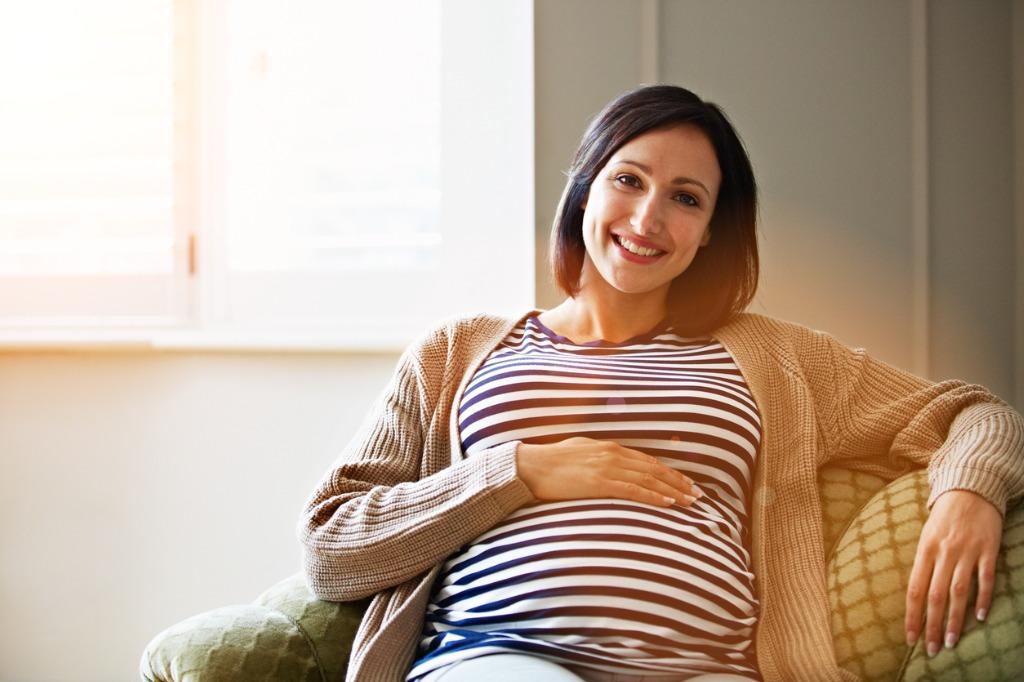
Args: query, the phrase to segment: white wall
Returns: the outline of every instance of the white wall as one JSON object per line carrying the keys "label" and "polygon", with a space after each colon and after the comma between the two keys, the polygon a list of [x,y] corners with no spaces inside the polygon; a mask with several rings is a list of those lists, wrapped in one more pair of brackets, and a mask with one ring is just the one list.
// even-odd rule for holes
{"label": "white wall", "polygon": [[[0,633],[0,680],[132,680],[145,641],[162,628],[202,610],[245,601],[298,568],[299,552],[293,530],[303,500],[355,428],[395,365],[396,354],[11,352],[0,354]],[[727,109],[750,147],[764,193],[765,281],[759,309],[822,326],[895,362],[913,362],[910,260],[911,117],[910,2],[862,2],[688,2],[661,1],[657,41],[661,79],[691,86]],[[641,81],[648,41],[639,4],[594,0],[536,0],[536,55],[538,304],[545,308],[561,300],[544,274],[548,231],[571,153],[589,117],[609,98]],[[1020,313],[1011,282],[1024,292],[1019,241],[1016,265],[1008,259],[1013,210],[1003,206],[984,214],[1000,250],[962,248],[945,239],[961,222],[952,218],[930,233],[938,269],[956,266],[999,304],[981,309],[976,327],[997,337],[979,352],[980,364],[960,363],[954,351],[973,339],[950,334],[942,318],[933,320],[929,346],[936,372],[959,371],[1005,392],[1015,370],[1002,320]],[[956,42],[969,31],[948,30],[970,20],[971,45],[947,48],[960,59],[992,60],[1010,59],[1009,2],[930,2],[933,35]],[[1007,107],[1007,75],[968,69],[994,107]],[[971,147],[1005,169],[1009,135],[995,132],[986,148]],[[932,174],[930,195],[973,196],[969,176],[955,193],[944,176]],[[1017,225],[1023,224],[1021,152],[1017,152]],[[1016,45],[1024,44],[1024,8],[1014,0]],[[1016,102],[1020,105],[1024,71],[1016,51]],[[943,41],[929,51],[932,65],[945,63]],[[945,280],[929,296],[945,310]],[[1020,113],[997,125],[1016,123],[1018,151],[1023,138]],[[972,114],[958,111],[948,119],[952,130]]]}
{"label": "white wall", "polygon": [[276,581],[299,570],[299,546],[293,533],[303,501],[356,427],[393,369],[398,355],[48,352],[0,354],[0,633],[0,680],[132,680],[145,643],[158,631],[194,613],[233,603],[247,603]]}

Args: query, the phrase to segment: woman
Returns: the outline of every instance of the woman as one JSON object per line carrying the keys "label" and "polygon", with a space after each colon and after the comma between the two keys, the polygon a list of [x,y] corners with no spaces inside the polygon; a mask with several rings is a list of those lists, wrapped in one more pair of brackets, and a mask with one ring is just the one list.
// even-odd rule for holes
{"label": "woman", "polygon": [[856,679],[837,667],[832,650],[816,481],[818,468],[833,461],[890,479],[926,465],[933,491],[907,598],[907,636],[940,642],[947,595],[951,611],[945,632],[960,634],[971,577],[979,574],[978,610],[988,608],[1006,501],[1024,495],[1024,419],[984,388],[953,381],[931,384],[805,327],[743,312],[757,285],[756,192],[749,159],[722,111],[683,88],[653,85],[623,94],[594,118],[578,149],[554,224],[552,258],[555,277],[569,297],[554,310],[525,312],[518,320],[484,315],[444,321],[410,346],[363,427],[311,498],[300,527],[310,588],[322,599],[351,600],[375,594],[353,646],[349,680],[641,680]]}

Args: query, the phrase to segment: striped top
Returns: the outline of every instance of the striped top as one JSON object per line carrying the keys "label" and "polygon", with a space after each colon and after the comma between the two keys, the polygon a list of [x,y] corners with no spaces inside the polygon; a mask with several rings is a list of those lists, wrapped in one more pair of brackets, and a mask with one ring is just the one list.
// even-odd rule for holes
{"label": "striped top", "polygon": [[486,358],[469,382],[458,407],[459,436],[467,457],[505,442],[552,443],[576,436],[616,442],[654,456],[692,478],[705,495],[690,506],[659,507],[617,499],[591,499],[535,503],[521,508],[447,558],[435,582],[416,659],[406,680],[419,681],[431,672],[460,660],[498,652],[527,652],[567,665],[625,674],[671,674],[726,672],[757,677],[753,636],[759,608],[751,562],[749,513],[754,466],[761,438],[760,415],[734,359],[717,340],[677,337],[663,322],[648,332],[617,344],[600,340],[580,345],[551,331],[533,314],[523,319]]}

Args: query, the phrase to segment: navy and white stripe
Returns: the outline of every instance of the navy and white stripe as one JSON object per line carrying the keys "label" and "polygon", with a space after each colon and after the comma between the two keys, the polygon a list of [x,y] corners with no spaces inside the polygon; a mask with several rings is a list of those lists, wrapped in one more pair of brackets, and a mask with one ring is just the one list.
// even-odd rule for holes
{"label": "navy and white stripe", "polygon": [[621,343],[597,341],[581,345],[557,335],[532,315],[515,327],[475,372],[459,404],[460,437],[467,456],[504,442],[553,443],[575,436],[614,441],[654,456],[691,477],[706,495],[691,506],[664,508],[617,499],[592,499],[539,503],[523,507],[448,558],[441,570],[428,606],[418,657],[407,679],[416,682],[432,671],[464,659],[497,652],[528,652],[568,665],[626,674],[692,674],[724,672],[757,676],[753,636],[759,610],[750,558],[749,513],[754,466],[761,437],[760,417],[742,375],[726,349],[714,339],[688,339],[673,334],[664,322],[649,332]]}

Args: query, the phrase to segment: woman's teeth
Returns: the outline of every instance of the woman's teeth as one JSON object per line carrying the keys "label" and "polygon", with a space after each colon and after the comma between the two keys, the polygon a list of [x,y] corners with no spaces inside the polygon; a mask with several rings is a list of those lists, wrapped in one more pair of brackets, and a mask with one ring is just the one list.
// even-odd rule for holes
{"label": "woman's teeth", "polygon": [[629,251],[635,254],[643,256],[653,256],[664,252],[653,249],[644,248],[631,242],[622,236],[616,235],[620,244]]}

